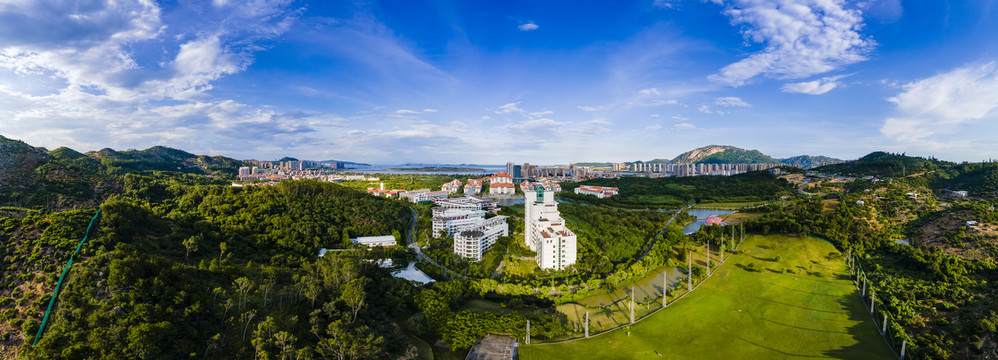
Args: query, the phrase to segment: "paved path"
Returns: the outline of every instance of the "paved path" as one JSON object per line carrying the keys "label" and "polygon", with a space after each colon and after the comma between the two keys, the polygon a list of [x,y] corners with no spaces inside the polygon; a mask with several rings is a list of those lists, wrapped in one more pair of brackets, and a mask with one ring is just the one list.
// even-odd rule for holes
{"label": "paved path", "polygon": [[677,211],[667,222],[656,234],[652,236],[647,248],[639,257],[637,257],[633,263],[637,263],[641,261],[650,251],[657,240],[661,233],[665,231],[668,227],[680,213],[685,213],[687,210],[695,205],[695,203],[691,203],[691,204]]}
{"label": "paved path", "polygon": [[408,233],[409,243],[408,247],[414,249],[417,255],[417,257],[430,263],[444,270],[444,274],[448,276],[451,274],[456,274],[462,278],[466,278],[465,276],[450,270],[434,261],[434,260],[422,252],[420,247],[416,241],[414,235],[415,227],[418,220],[418,214],[413,208],[409,207],[409,208],[412,213],[412,222]]}

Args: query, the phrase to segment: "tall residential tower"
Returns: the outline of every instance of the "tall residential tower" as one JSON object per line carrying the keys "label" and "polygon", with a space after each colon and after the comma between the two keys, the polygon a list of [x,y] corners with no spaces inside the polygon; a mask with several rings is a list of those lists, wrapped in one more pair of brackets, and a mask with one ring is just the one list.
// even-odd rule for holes
{"label": "tall residential tower", "polygon": [[554,199],[554,192],[546,191],[542,186],[538,186],[525,192],[525,241],[528,247],[537,253],[536,259],[539,269],[549,269],[562,270],[576,263],[577,255],[577,236],[564,225],[565,221],[561,218],[557,203]]}

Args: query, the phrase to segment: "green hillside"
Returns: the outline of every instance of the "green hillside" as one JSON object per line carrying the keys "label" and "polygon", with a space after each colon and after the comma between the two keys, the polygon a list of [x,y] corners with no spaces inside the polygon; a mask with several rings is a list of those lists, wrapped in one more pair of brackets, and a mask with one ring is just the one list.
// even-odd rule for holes
{"label": "green hillside", "polygon": [[873,152],[857,160],[840,164],[828,165],[813,169],[820,172],[857,176],[897,177],[937,170],[942,166],[947,166],[953,164],[937,160],[883,152]]}

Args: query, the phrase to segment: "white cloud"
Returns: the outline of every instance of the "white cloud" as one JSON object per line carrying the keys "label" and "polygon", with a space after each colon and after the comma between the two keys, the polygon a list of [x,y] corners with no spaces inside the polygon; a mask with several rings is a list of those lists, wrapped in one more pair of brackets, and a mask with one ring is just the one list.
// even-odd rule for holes
{"label": "white cloud", "polygon": [[738,97],[721,97],[715,99],[715,105],[727,107],[751,107],[751,105]]}
{"label": "white cloud", "polygon": [[698,107],[697,110],[703,113],[705,113],[710,114],[714,112],[706,105],[702,105]]}
{"label": "white cloud", "polygon": [[645,130],[652,131],[656,131],[661,129],[662,127],[662,126],[658,124],[654,124],[645,127]]}
{"label": "white cloud", "polygon": [[394,112],[397,114],[418,114],[421,112],[412,110],[405,109],[401,109]]}
{"label": "white cloud", "polygon": [[679,130],[686,130],[695,129],[697,128],[694,124],[686,122],[682,122],[682,123],[675,124],[672,129]]}
{"label": "white cloud", "polygon": [[678,4],[679,0],[654,0],[653,2],[653,6],[661,8],[665,8],[669,9],[674,8]]}
{"label": "white cloud", "polygon": [[589,112],[597,111],[602,109],[604,107],[600,106],[594,106],[596,107],[590,106],[578,106],[578,108],[584,111]]}
{"label": "white cloud", "polygon": [[541,117],[547,115],[553,114],[555,112],[548,110],[545,111],[535,112],[528,113],[533,117]]}
{"label": "white cloud", "polygon": [[423,109],[423,112],[428,113],[435,113],[439,111],[438,109],[426,108],[428,109]]}
{"label": "white cloud", "polygon": [[840,85],[839,80],[850,75],[837,75],[839,76],[825,77],[811,81],[785,84],[781,89],[783,92],[792,93],[800,93],[814,95],[820,95],[828,92]]}
{"label": "white cloud", "polygon": [[[897,105],[897,116],[886,119],[881,129],[883,134],[900,142],[911,143],[938,143],[937,134],[946,134],[959,133],[961,124],[988,122],[993,128],[998,117],[998,63],[990,62],[985,64],[967,66],[904,85],[904,91],[888,100]],[[982,129],[978,128],[974,133],[981,134]]]}
{"label": "white cloud", "polygon": [[518,26],[519,30],[524,31],[530,31],[535,30],[539,28],[539,26],[532,21],[525,23]]}
{"label": "white cloud", "polygon": [[860,34],[863,24],[862,13],[857,9],[847,9],[842,0],[734,0],[728,1],[712,0],[716,3],[723,3],[725,7],[724,13],[730,17],[732,25],[741,26],[743,35],[748,42],[765,44],[764,49],[721,69],[718,74],[710,75],[709,79],[738,87],[759,74],[779,78],[800,78],[835,70],[843,66],[866,60],[866,54],[877,44],[873,40]]}
{"label": "white cloud", "polygon": [[680,115],[676,115],[671,118],[680,121],[688,121],[689,119],[690,118],[686,117]]}
{"label": "white cloud", "polygon": [[642,89],[637,92],[642,95],[647,95],[660,96],[661,94],[657,88],[648,88],[646,89]]}
{"label": "white cloud", "polygon": [[590,125],[611,125],[612,123],[608,120],[605,118],[594,118],[594,119],[584,122],[583,123],[583,124]]}
{"label": "white cloud", "polygon": [[521,102],[516,102],[514,103],[510,103],[503,105],[499,106],[498,110],[495,111],[496,114],[505,114],[520,113],[524,113],[524,110],[518,107]]}

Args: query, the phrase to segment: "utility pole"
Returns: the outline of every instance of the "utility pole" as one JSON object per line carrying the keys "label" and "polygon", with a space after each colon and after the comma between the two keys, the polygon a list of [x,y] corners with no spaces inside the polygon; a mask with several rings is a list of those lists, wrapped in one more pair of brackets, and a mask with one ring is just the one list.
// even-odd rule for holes
{"label": "utility pole", "polygon": [[527,320],[526,327],[526,336],[525,340],[527,345],[531,344],[530,343],[530,320]]}
{"label": "utility pole", "polygon": [[585,337],[588,338],[589,336],[589,311],[586,311],[585,320]]}
{"label": "utility pole", "polygon": [[723,263],[724,261],[724,248],[723,233],[722,235],[720,245],[720,263]]}
{"label": "utility pole", "polygon": [[634,322],[634,310],[635,312],[634,305],[635,300],[634,295],[634,288],[632,285],[631,290],[630,313],[630,323],[633,324]]}
{"label": "utility pole", "polygon": [[711,273],[710,268],[709,245],[709,241],[710,240],[706,241],[706,263],[707,275],[708,277]]}
{"label": "utility pole", "polygon": [[667,305],[667,289],[668,285],[667,278],[667,273],[668,269],[666,269],[663,273],[663,294],[662,305],[664,309]]}
{"label": "utility pole", "polygon": [[692,253],[691,251],[688,255],[688,261],[689,259],[688,268],[688,292],[692,291]]}
{"label": "utility pole", "polygon": [[871,315],[874,311],[875,299],[875,289],[874,291],[871,287],[871,302],[870,309]]}

